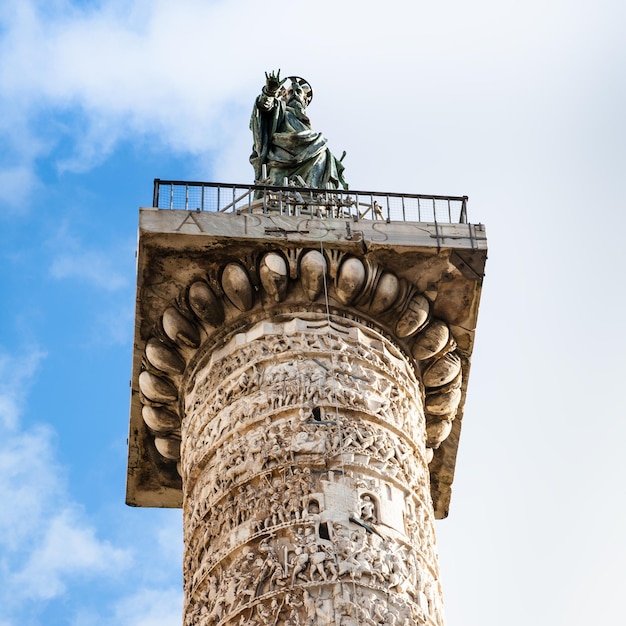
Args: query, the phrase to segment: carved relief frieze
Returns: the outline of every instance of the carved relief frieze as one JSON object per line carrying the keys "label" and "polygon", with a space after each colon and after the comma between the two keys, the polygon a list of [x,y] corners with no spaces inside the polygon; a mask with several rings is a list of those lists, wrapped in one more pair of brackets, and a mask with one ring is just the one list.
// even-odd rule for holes
{"label": "carved relief frieze", "polygon": [[212,275],[192,277],[188,288],[163,310],[160,323],[146,342],[139,385],[143,419],[162,458],[176,464],[184,485],[186,623],[195,626],[237,624],[441,624],[441,606],[428,467],[432,453],[448,434],[462,395],[462,359],[447,324],[433,317],[430,300],[412,284],[369,259],[313,250],[269,251],[226,261]]}
{"label": "carved relief frieze", "polygon": [[435,567],[409,545],[381,535],[348,521],[336,521],[317,528],[311,524],[300,525],[261,537],[233,552],[211,571],[209,585],[202,584],[208,572],[203,561],[194,571],[188,596],[187,619],[195,625],[249,623],[250,615],[270,616],[275,624],[308,623],[312,616],[321,617],[319,609],[323,607],[324,617],[332,621],[314,621],[310,623],[332,623],[345,617],[354,617],[358,623],[388,624],[390,618],[404,615],[411,623],[438,624],[441,618],[440,590]]}
{"label": "carved relief frieze", "polygon": [[[298,430],[294,431],[290,419],[268,425],[262,423],[258,429],[225,441],[203,470],[210,480],[199,481],[188,489],[189,526],[193,528],[201,519],[208,529],[204,532],[209,542],[222,534],[222,527],[216,529],[216,517],[231,531],[251,520],[250,532],[259,532],[279,523],[301,519],[306,513],[303,497],[313,488],[310,482],[311,467],[337,472],[358,470],[361,475],[372,475],[405,493],[413,493],[423,503],[428,501],[428,476],[424,459],[421,463],[418,457],[405,442],[396,435],[379,426],[353,420],[322,424],[314,422],[296,422]],[[267,510],[271,503],[276,503],[277,511]]]}

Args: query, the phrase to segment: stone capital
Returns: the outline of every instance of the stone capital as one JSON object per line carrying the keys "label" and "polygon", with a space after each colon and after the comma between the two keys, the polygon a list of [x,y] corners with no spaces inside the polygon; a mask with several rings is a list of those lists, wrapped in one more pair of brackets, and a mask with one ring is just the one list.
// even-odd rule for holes
{"label": "stone capital", "polygon": [[[346,320],[345,340],[357,351],[360,341],[365,351],[379,339],[393,360],[392,350],[411,370],[426,418],[426,448],[430,474],[430,491],[436,518],[447,516],[461,425],[486,254],[486,237],[483,226],[468,224],[437,224],[300,217],[141,209],[128,464],[127,503],[136,506],[179,507],[182,503],[181,433],[190,408],[188,399],[205,364],[221,362],[219,352],[262,336],[272,337],[277,351],[290,349],[279,343],[293,337],[315,336],[315,323],[339,333]],[[255,371],[243,368],[234,386],[245,388]],[[318,440],[303,437],[299,445],[314,449]],[[317,360],[335,357],[332,349]],[[301,397],[306,399],[307,389],[300,389]]]}

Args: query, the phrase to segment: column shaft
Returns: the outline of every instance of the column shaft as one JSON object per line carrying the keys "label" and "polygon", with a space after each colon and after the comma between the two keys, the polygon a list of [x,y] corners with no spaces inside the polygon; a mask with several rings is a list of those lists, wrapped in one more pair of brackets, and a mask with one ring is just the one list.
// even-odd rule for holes
{"label": "column shaft", "polygon": [[375,625],[443,624],[426,448],[426,429],[422,388],[410,360],[386,336],[354,320],[311,313],[267,320],[202,351],[187,376],[181,446],[185,543],[184,576],[186,625],[304,625],[329,624],[339,626]]}

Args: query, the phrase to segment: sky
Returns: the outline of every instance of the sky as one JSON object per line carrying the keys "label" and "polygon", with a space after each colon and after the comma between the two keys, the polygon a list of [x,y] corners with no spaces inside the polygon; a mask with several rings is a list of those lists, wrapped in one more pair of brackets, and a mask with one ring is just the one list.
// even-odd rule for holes
{"label": "sky", "polygon": [[435,2],[320,0],[316,2],[161,0],[2,0],[0,18],[0,626],[180,626],[182,534],[180,510],[136,509],[124,505],[138,207],[151,205],[153,178],[251,183],[249,115],[268,70],[304,76],[315,89],[309,115],[337,155],[347,150],[345,175],[352,189],[469,196],[469,220],[486,224],[489,250],[450,515],[436,524],[448,626],[585,626],[626,624],[626,533],[625,408],[621,396],[625,378],[624,267],[626,140],[626,4],[608,0],[442,0]]}

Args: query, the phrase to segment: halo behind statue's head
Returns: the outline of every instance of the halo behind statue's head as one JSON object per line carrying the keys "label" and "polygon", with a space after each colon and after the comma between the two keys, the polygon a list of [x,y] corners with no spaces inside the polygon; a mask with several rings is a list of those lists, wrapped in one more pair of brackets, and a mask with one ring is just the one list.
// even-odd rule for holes
{"label": "halo behind statue's head", "polygon": [[294,83],[300,86],[304,93],[308,106],[313,98],[313,90],[309,82],[304,78],[296,76],[289,76],[281,88],[278,94],[279,97],[284,100],[288,100],[290,94]]}

